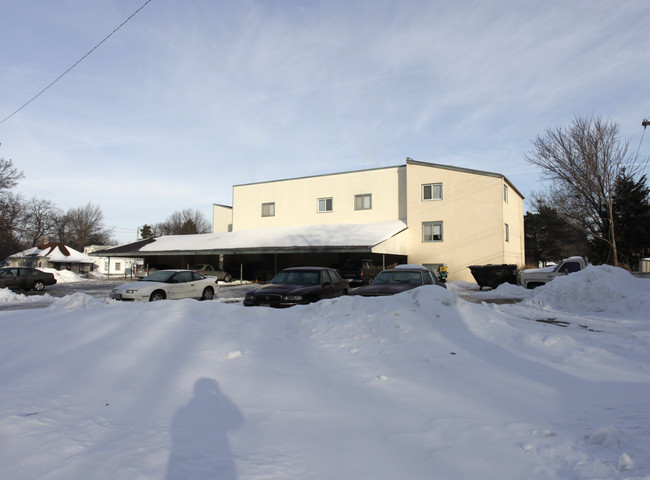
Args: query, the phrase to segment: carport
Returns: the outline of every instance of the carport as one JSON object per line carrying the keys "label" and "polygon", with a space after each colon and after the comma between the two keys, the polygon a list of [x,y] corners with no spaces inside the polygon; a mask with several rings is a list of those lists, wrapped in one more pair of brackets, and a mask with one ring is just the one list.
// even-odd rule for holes
{"label": "carport", "polygon": [[310,265],[338,267],[348,260],[373,259],[378,265],[386,266],[407,261],[408,228],[402,220],[385,222],[362,224],[338,224],[291,226],[219,233],[154,237],[92,253],[91,256],[114,257],[141,257],[148,265],[165,264],[178,268],[187,268],[191,265],[202,263],[217,265],[232,274],[234,278],[262,281],[268,280],[279,271],[290,266]]}

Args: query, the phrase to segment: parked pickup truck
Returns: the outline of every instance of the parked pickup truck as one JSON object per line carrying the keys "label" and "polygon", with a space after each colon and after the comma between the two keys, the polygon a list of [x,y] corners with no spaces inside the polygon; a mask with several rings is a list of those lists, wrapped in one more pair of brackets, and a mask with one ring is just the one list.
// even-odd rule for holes
{"label": "parked pickup truck", "polygon": [[573,256],[563,260],[557,265],[542,268],[522,270],[519,275],[519,282],[521,286],[528,288],[534,288],[543,285],[557,277],[582,270],[587,267],[587,262],[583,257],[577,256]]}
{"label": "parked pickup truck", "polygon": [[361,284],[366,285],[372,282],[372,281],[378,273],[382,271],[381,267],[377,265],[371,260],[362,260],[357,262],[351,261],[347,261],[338,271],[341,277],[346,280],[351,284]]}

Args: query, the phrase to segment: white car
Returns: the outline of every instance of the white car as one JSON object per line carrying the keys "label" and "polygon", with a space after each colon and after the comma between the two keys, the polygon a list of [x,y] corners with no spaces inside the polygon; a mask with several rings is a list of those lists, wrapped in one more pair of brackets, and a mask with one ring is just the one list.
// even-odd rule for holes
{"label": "white car", "polygon": [[202,300],[211,300],[216,292],[218,280],[214,278],[208,278],[196,272],[189,270],[171,269],[157,271],[138,281],[127,283],[114,288],[109,296],[113,299],[123,301],[136,301],[145,302],[169,299],[196,298]]}

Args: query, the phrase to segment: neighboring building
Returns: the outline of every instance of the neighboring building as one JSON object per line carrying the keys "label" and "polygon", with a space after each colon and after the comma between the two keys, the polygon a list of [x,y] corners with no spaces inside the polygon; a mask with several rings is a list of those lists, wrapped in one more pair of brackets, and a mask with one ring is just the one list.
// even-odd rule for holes
{"label": "neighboring building", "polygon": [[[224,255],[225,270],[248,270],[247,278],[264,278],[287,266],[306,264],[338,266],[348,259],[372,259],[381,266],[399,263],[423,264],[432,268],[448,265],[448,280],[474,280],[467,266],[486,264],[516,264],[519,268],[524,266],[523,196],[508,179],[501,174],[415,161],[409,158],[404,165],[233,186],[233,208],[215,205],[213,234],[161,237],[113,248],[105,255],[144,256],[146,263],[165,263],[183,267],[195,263],[216,263],[218,255]],[[228,210],[232,215],[228,223]]]}
{"label": "neighboring building", "polygon": [[[137,264],[142,262],[142,258],[125,258],[119,257],[115,258],[108,256],[104,257],[89,257],[95,265],[95,272],[103,275],[112,276],[130,276],[135,273],[134,269]],[[110,246],[92,245],[84,248],[84,252],[83,253],[87,255],[91,253],[99,252],[113,247]]]}
{"label": "neighboring building", "polygon": [[92,272],[95,265],[94,260],[88,256],[76,250],[61,243],[56,242],[54,243],[46,243],[9,256],[10,266],[23,266],[37,268],[53,268],[57,270],[68,270],[80,274]]}

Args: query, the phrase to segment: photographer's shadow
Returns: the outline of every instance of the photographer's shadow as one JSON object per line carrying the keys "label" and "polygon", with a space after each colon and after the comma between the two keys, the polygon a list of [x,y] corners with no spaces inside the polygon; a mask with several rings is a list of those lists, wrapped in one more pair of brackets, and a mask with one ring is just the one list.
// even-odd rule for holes
{"label": "photographer's shadow", "polygon": [[195,382],[193,396],[189,403],[178,410],[172,419],[171,430],[173,444],[168,463],[166,480],[187,480],[212,478],[222,480],[236,480],[237,476],[232,453],[228,439],[228,432],[238,429],[243,422],[242,414],[226,395],[222,393],[216,380],[208,378],[202,378]]}

